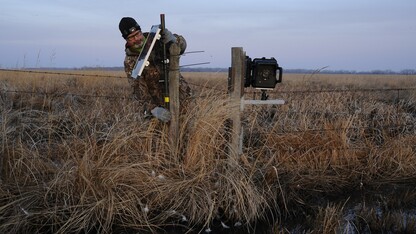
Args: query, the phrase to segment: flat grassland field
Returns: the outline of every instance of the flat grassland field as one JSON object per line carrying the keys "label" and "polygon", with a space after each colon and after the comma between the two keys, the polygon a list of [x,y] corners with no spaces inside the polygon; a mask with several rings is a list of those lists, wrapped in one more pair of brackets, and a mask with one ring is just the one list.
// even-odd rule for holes
{"label": "flat grassland field", "polygon": [[[183,76],[192,89],[193,96],[182,106],[177,140],[171,138],[170,125],[143,116],[143,102],[132,97],[132,89],[123,71],[10,71],[0,70],[0,140],[1,144],[0,211],[0,232],[5,233],[80,233],[125,233],[132,232],[155,233],[198,233],[202,232],[227,233],[412,233],[416,232],[416,219],[414,212],[416,201],[416,75],[283,74],[283,82],[267,94],[270,99],[283,99],[284,105],[246,105],[241,114],[242,135],[241,139],[242,153],[237,155],[230,144],[232,119],[236,109],[227,92],[228,73],[182,72]],[[244,99],[260,99],[262,91],[246,87]]]}

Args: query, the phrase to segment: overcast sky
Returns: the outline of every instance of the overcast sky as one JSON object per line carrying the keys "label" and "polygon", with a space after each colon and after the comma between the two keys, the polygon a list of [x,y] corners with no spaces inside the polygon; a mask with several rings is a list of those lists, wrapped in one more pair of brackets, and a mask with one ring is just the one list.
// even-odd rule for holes
{"label": "overcast sky", "polygon": [[165,14],[166,27],[171,31],[182,35],[186,38],[188,45],[187,51],[205,51],[204,53],[190,54],[181,57],[181,65],[204,62],[211,62],[206,67],[229,67],[231,63],[231,47],[242,47],[249,57],[275,57],[283,68],[319,69],[328,66],[328,70],[354,70],[359,71],[416,69],[416,0],[250,0],[154,0],[148,1],[130,0],[0,0],[0,68],[45,67],[122,66],[124,57],[124,42],[118,29],[118,24],[122,16],[130,16],[136,18],[143,31],[149,30],[152,25],[160,23],[160,13]]}

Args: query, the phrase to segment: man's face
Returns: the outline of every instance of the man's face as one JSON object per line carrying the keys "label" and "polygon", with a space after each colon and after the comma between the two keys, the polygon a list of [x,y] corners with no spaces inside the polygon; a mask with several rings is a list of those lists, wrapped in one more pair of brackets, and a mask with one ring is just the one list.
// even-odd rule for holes
{"label": "man's face", "polygon": [[137,45],[142,45],[142,44],[144,41],[144,37],[141,31],[140,32],[139,30],[132,33],[128,36],[126,40],[127,40],[127,45],[130,46]]}

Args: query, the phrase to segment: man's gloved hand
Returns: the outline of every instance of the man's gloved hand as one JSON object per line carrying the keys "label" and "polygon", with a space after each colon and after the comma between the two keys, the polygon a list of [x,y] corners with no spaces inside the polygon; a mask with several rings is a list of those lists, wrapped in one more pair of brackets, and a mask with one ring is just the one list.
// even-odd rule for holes
{"label": "man's gloved hand", "polygon": [[171,118],[171,113],[166,109],[162,107],[155,107],[155,108],[151,110],[152,115],[161,121],[165,123],[169,122]]}
{"label": "man's gloved hand", "polygon": [[168,44],[170,42],[176,43],[174,42],[176,42],[176,38],[169,30],[165,28],[162,32],[161,35],[161,39],[164,44]]}

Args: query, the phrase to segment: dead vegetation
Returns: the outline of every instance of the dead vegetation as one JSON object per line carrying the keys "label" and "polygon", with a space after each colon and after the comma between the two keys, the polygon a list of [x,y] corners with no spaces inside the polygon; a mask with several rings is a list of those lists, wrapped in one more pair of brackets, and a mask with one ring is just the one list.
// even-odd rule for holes
{"label": "dead vegetation", "polygon": [[[271,93],[271,98],[283,98],[287,104],[280,106],[250,106],[245,109],[243,120],[244,134],[244,152],[237,162],[228,156],[229,133],[227,129],[230,105],[226,91],[226,74],[184,73],[185,78],[192,84],[196,96],[181,118],[180,140],[176,146],[168,136],[168,126],[155,120],[144,120],[137,101],[131,99],[127,80],[123,78],[86,77],[1,72],[0,112],[1,144],[0,231],[11,233],[51,232],[60,233],[126,232],[130,231],[192,233],[205,232],[256,233],[358,233],[386,231],[399,232],[415,232],[414,200],[416,193],[413,187],[416,177],[416,101],[415,90],[390,90],[416,87],[415,76],[366,77],[327,75],[287,75],[276,93]],[[357,92],[358,88],[388,90]],[[249,91],[247,97],[259,95]]]}

